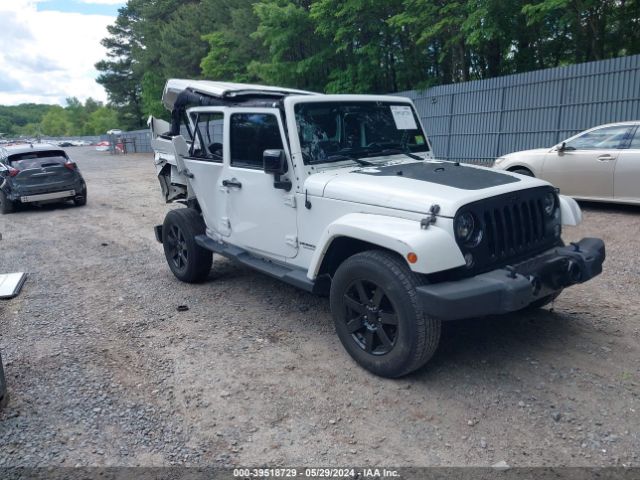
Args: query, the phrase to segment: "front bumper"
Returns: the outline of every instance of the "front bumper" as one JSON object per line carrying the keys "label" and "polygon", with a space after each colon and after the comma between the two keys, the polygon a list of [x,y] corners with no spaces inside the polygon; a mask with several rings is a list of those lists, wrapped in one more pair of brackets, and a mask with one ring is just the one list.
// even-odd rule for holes
{"label": "front bumper", "polygon": [[572,285],[585,282],[601,273],[605,255],[605,247],[602,239],[586,238],[579,242],[568,246],[554,248],[519,264],[460,280],[420,286],[416,289],[426,314],[444,320],[452,320],[513,312],[526,307],[536,301]]}

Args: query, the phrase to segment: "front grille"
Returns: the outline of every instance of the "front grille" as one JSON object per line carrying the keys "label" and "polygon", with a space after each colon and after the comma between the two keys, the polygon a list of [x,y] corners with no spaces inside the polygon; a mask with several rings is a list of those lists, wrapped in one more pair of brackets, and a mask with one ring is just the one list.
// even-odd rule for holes
{"label": "front grille", "polygon": [[501,207],[488,209],[483,213],[483,222],[489,254],[496,259],[506,258],[535,247],[541,242],[545,242],[545,217],[541,199],[532,199],[527,201],[523,201]]}
{"label": "front grille", "polygon": [[558,216],[552,219],[545,215],[543,208],[543,199],[546,194],[554,191],[552,187],[537,187],[494,197],[463,206],[458,213],[471,212],[483,228],[483,238],[477,247],[470,248],[458,242],[463,253],[472,253],[474,260],[473,267],[466,269],[467,273],[477,274],[517,262],[555,246],[561,241],[554,227],[561,222]]}

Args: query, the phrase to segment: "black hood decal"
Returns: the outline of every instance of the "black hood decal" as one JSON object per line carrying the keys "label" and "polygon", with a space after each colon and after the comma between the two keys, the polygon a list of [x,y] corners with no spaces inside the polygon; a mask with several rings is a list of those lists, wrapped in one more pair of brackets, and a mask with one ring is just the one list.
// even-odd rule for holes
{"label": "black hood decal", "polygon": [[404,164],[371,167],[352,172],[376,176],[398,176],[442,185],[465,190],[478,190],[518,182],[520,179],[502,173],[450,163],[417,162]]}

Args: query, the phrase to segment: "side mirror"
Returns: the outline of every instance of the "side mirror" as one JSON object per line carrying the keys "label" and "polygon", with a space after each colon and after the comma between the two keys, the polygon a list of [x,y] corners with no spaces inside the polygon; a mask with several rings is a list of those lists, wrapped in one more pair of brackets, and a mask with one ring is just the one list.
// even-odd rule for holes
{"label": "side mirror", "polygon": [[264,172],[278,176],[279,176],[287,172],[287,165],[286,156],[284,150],[265,150],[263,153],[263,166]]}
{"label": "side mirror", "polygon": [[274,175],[274,188],[284,190],[288,192],[292,187],[292,182],[288,180],[281,181],[280,177],[287,172],[288,168],[286,157],[284,150],[278,150],[275,149],[271,150],[265,150],[263,153],[263,168],[265,173],[272,174]]}
{"label": "side mirror", "polygon": [[564,152],[566,149],[566,142],[564,142],[558,147],[557,151],[560,152]]}

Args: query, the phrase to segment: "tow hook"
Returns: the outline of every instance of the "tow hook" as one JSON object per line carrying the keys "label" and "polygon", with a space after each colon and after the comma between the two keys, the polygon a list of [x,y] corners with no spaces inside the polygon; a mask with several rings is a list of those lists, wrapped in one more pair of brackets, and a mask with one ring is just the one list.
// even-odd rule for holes
{"label": "tow hook", "polygon": [[541,281],[538,277],[531,275],[527,277],[532,287],[532,293],[536,296],[538,295],[542,287]]}
{"label": "tow hook", "polygon": [[567,270],[570,279],[572,283],[579,283],[582,278],[582,270],[579,264],[573,260],[569,260]]}

